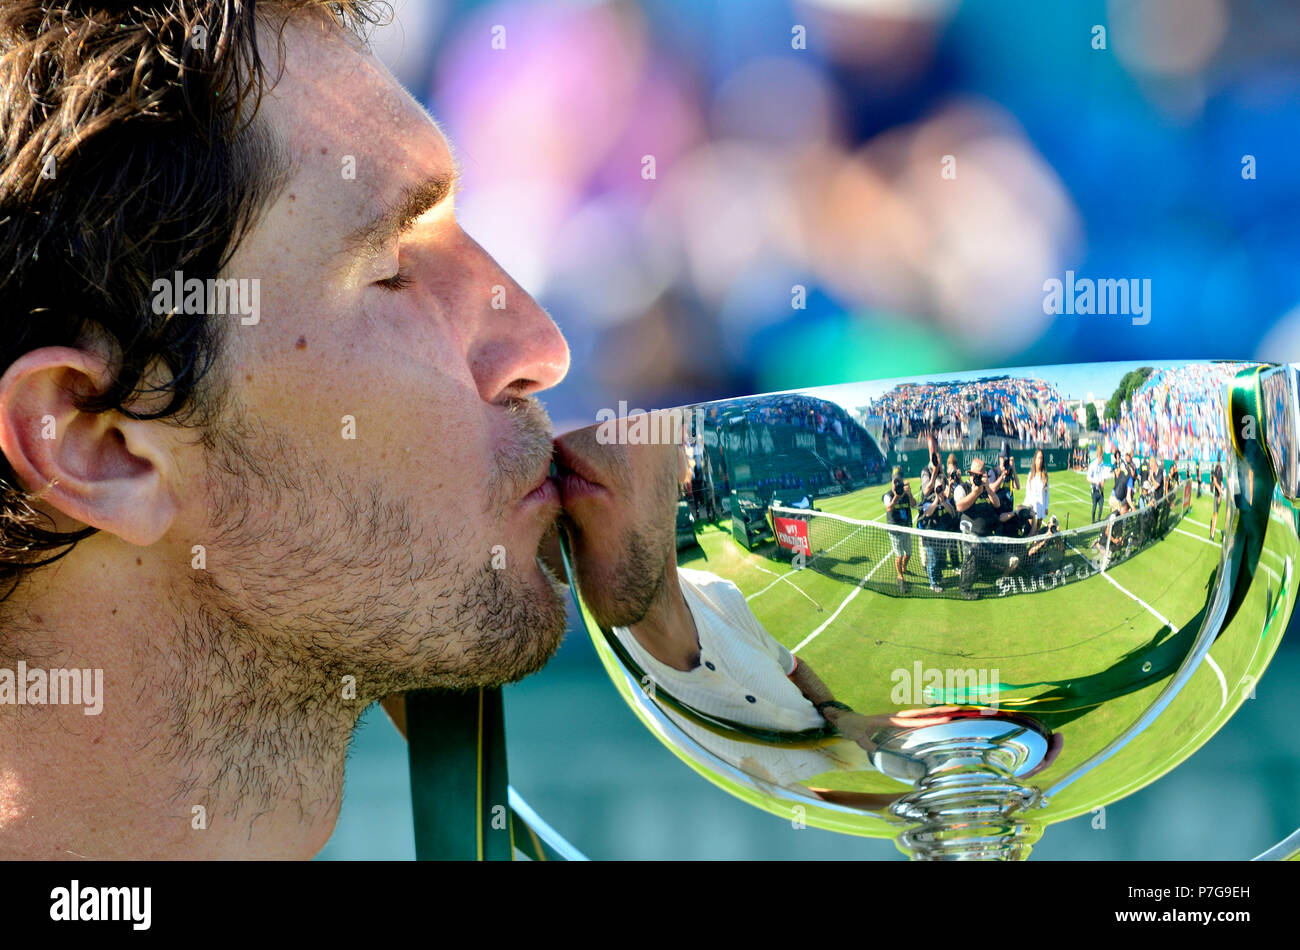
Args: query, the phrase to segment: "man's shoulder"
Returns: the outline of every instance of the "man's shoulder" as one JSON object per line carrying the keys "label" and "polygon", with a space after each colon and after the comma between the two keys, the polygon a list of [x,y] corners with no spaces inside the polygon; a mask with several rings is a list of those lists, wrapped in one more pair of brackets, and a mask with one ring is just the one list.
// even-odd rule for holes
{"label": "man's shoulder", "polygon": [[699,594],[711,597],[726,597],[736,595],[742,596],[738,586],[731,581],[707,571],[683,567],[678,567],[678,576],[681,583]]}
{"label": "man's shoulder", "polygon": [[697,627],[702,645],[707,638],[712,648],[721,650],[725,645],[718,640],[718,635],[725,627],[731,644],[748,641],[770,652],[772,644],[780,645],[765,629],[750,610],[740,589],[730,581],[708,572],[678,567],[678,574],[684,593],[693,609],[698,606],[707,606],[708,617],[696,613]]}

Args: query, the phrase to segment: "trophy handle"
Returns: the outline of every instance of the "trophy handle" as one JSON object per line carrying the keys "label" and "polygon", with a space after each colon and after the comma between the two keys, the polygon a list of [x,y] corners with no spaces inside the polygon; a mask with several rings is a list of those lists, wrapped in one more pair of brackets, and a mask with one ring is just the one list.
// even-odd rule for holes
{"label": "trophy handle", "polygon": [[1277,844],[1270,848],[1253,859],[1255,861],[1293,861],[1300,860],[1300,827]]}
{"label": "trophy handle", "polygon": [[[1288,500],[1295,501],[1300,497],[1300,372],[1295,364],[1284,364],[1266,368],[1259,374],[1262,408],[1265,416],[1260,425],[1264,431],[1259,434],[1266,448],[1278,487]],[[1234,432],[1234,441],[1241,438],[1242,432]]]}
{"label": "trophy handle", "polygon": [[[1292,364],[1244,369],[1224,389],[1225,424],[1232,448],[1224,462],[1238,487],[1234,519],[1225,527],[1225,543],[1219,582],[1207,601],[1205,618],[1195,644],[1170,682],[1147,710],[1118,737],[1044,793],[1036,805],[1043,808],[1072,783],[1103,764],[1150,727],[1177,698],[1223,632],[1233,622],[1250,589],[1259,560],[1275,485],[1281,486],[1274,473],[1290,473],[1294,493],[1300,473],[1296,439],[1297,406],[1296,369]],[[1292,568],[1289,560],[1273,608],[1266,615],[1263,636],[1276,646],[1289,612],[1276,609],[1292,601]],[[1232,716],[1246,696],[1242,692],[1220,710],[1216,730]],[[1271,649],[1250,675],[1257,680],[1271,654]]]}

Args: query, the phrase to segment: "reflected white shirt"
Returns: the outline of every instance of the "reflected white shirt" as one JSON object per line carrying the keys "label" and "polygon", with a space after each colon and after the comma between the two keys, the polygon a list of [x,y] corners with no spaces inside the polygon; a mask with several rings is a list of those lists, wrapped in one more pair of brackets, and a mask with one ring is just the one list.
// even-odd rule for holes
{"label": "reflected white shirt", "polygon": [[[625,626],[612,630],[654,686],[697,711],[755,728],[797,732],[822,726],[825,721],[787,675],[795,669],[795,658],[756,619],[735,584],[707,572],[677,568],[683,593],[696,625],[701,649],[700,665],[684,673],[655,660]],[[663,712],[703,748],[752,776],[778,786],[799,785],[818,775],[843,771],[874,771],[868,755],[855,743],[839,737],[824,739],[811,746],[791,747],[715,734],[664,705]]]}
{"label": "reflected white shirt", "polygon": [[795,732],[824,726],[824,719],[788,676],[795,670],[796,658],[759,623],[734,583],[707,572],[678,567],[681,589],[696,625],[701,651],[699,666],[690,671],[679,671],[653,658],[627,628],[617,627],[613,631],[652,682],[681,702],[705,714],[756,728]]}

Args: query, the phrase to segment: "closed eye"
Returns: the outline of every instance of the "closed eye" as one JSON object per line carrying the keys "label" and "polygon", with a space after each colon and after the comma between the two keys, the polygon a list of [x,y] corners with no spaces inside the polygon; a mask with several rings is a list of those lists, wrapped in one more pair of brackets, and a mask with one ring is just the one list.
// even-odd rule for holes
{"label": "closed eye", "polygon": [[380,286],[390,291],[395,292],[401,291],[410,285],[412,280],[409,274],[399,269],[397,273],[391,277],[375,282]]}

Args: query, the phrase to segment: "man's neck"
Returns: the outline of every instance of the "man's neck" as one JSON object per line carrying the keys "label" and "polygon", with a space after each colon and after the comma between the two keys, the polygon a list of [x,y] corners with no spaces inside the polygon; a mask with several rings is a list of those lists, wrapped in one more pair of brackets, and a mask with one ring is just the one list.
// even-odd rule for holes
{"label": "man's neck", "polygon": [[309,858],[326,843],[338,816],[346,742],[364,703],[341,701],[339,686],[309,664],[292,662],[238,629],[229,617],[210,610],[178,608],[174,596],[161,565],[142,565],[134,578],[95,571],[94,537],[81,544],[56,571],[38,575],[9,605],[12,614],[0,669],[15,670],[20,659],[28,669],[102,670],[102,711],[88,716],[85,705],[46,704],[0,705],[0,857],[123,859],[160,858]]}
{"label": "man's neck", "polygon": [[683,672],[691,671],[700,665],[701,646],[695,621],[683,594],[674,558],[668,566],[656,599],[643,619],[629,628],[642,647],[661,663]]}

